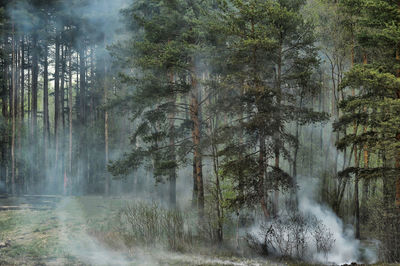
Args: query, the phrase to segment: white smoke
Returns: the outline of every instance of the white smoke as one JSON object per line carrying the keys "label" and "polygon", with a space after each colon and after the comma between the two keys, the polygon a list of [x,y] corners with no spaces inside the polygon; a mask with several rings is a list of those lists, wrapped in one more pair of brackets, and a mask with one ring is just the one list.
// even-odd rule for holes
{"label": "white smoke", "polygon": [[[360,252],[361,248],[359,240],[355,239],[352,227],[344,225],[340,218],[327,206],[321,205],[315,201],[315,190],[316,192],[318,179],[301,177],[299,180],[299,189],[298,193],[299,205],[299,211],[304,215],[308,215],[317,218],[325,225],[332,235],[332,237],[335,241],[332,248],[325,258],[325,256],[314,251],[314,259],[320,262],[326,262],[339,264],[355,262],[359,262],[361,254]],[[376,256],[373,256],[371,263],[376,261]],[[370,255],[374,253],[369,250]]]}
{"label": "white smoke", "polygon": [[[315,262],[330,265],[334,264],[338,265],[352,263],[375,263],[377,260],[377,255],[375,251],[362,244],[361,241],[356,239],[352,226],[343,224],[342,220],[327,206],[317,202],[315,193],[318,191],[318,179],[299,176],[298,181],[299,188],[298,193],[298,214],[301,218],[296,217],[296,214],[292,210],[287,210],[282,206],[278,217],[267,222],[256,223],[249,231],[250,235],[259,243],[264,243],[266,234],[269,234],[268,238],[267,247],[270,252],[278,256],[291,256],[315,263]],[[322,249],[317,247],[317,236],[324,247]]]}
{"label": "white smoke", "polygon": [[[65,253],[70,255],[82,262],[91,265],[128,265],[129,261],[120,253],[109,250],[95,239],[87,234],[85,230],[85,226],[86,222],[84,218],[85,216],[78,201],[75,197],[64,197],[60,203],[56,210],[60,227],[60,233],[59,237],[60,245]],[[74,224],[80,228],[79,231],[71,227],[72,219]],[[67,209],[73,210],[75,215],[71,216]]]}

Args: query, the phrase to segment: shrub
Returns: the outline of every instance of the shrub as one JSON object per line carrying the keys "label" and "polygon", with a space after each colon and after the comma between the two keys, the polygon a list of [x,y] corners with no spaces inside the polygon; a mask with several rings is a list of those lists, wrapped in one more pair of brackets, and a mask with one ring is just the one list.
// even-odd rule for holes
{"label": "shrub", "polygon": [[281,256],[304,260],[307,258],[312,258],[313,253],[322,254],[326,258],[334,243],[333,235],[323,223],[315,217],[309,216],[304,216],[297,212],[283,215],[262,224],[261,223],[259,233],[247,234],[247,241],[251,248],[262,254],[267,255],[271,253]]}
{"label": "shrub", "polygon": [[192,233],[182,213],[177,210],[165,209],[159,206],[156,203],[148,204],[140,202],[138,203],[131,204],[120,210],[118,214],[118,230],[122,236],[126,245],[131,246],[136,245],[153,246],[160,245],[175,251],[180,251],[192,247]]}

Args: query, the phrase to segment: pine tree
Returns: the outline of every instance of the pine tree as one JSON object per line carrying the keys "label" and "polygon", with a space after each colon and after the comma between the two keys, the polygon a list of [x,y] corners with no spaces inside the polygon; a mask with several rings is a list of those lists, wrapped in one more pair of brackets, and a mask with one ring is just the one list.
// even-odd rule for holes
{"label": "pine tree", "polygon": [[[144,157],[150,158],[156,180],[162,181],[163,177],[167,177],[170,183],[170,205],[175,205],[176,198],[175,187],[177,166],[186,162],[188,153],[193,152],[193,165],[195,176],[194,182],[197,189],[196,197],[200,219],[202,219],[204,206],[204,195],[202,174],[201,133],[200,85],[199,78],[202,70],[197,68],[201,63],[198,57],[204,44],[200,20],[205,7],[196,2],[182,1],[167,1],[155,0],[153,1],[137,1],[129,9],[125,10],[125,16],[133,36],[127,47],[133,49],[124,51],[133,55],[126,60],[119,60],[138,74],[134,76],[122,75],[123,81],[127,84],[133,85],[135,89],[132,96],[134,118],[137,124],[132,140],[135,147],[130,155],[123,160],[115,163],[110,169],[117,174],[139,167]],[[186,97],[190,97],[190,105],[183,101]],[[188,110],[190,114],[190,119],[185,114]]]}
{"label": "pine tree", "polygon": [[[400,236],[398,229],[398,220],[391,217],[394,209],[399,207],[400,189],[399,172],[399,156],[400,152],[399,137],[399,130],[400,122],[398,115],[400,109],[399,57],[400,30],[396,26],[400,21],[400,14],[399,3],[381,0],[377,1],[362,0],[364,1],[345,1],[349,8],[359,8],[357,40],[363,55],[368,54],[368,60],[354,66],[347,74],[341,86],[343,91],[356,90],[355,94],[346,93],[347,96],[340,104],[343,115],[335,126],[337,131],[344,131],[353,125],[356,129],[353,134],[348,134],[339,140],[337,146],[342,149],[354,145],[360,153],[364,149],[364,160],[363,165],[359,160],[352,166],[344,170],[340,175],[347,176],[354,175],[356,180],[362,180],[383,179],[384,197],[386,215],[384,234],[388,234],[383,240],[385,246],[388,253],[386,257],[392,260],[399,260],[399,249],[396,245]],[[359,221],[358,202],[356,201],[356,227],[359,231]],[[390,187],[396,188],[390,191]]]}
{"label": "pine tree", "polygon": [[[225,175],[231,177],[236,186],[237,196],[234,200],[238,206],[246,205],[253,206],[258,202],[267,218],[271,210],[267,205],[267,192],[273,192],[295,186],[293,178],[281,168],[279,162],[280,158],[290,159],[290,150],[298,144],[298,140],[284,128],[290,121],[297,121],[301,124],[321,120],[326,116],[297,104],[302,94],[318,89],[311,76],[318,63],[311,26],[307,24],[299,13],[303,1],[232,1],[221,6],[222,18],[220,31],[224,33],[223,37],[227,40],[222,47],[220,64],[221,86],[220,100],[218,104],[223,111],[234,115],[231,119],[235,121],[221,126],[221,141],[230,140],[221,154],[225,157],[223,167]],[[277,213],[277,198],[273,210]],[[269,163],[272,158],[275,163]]]}

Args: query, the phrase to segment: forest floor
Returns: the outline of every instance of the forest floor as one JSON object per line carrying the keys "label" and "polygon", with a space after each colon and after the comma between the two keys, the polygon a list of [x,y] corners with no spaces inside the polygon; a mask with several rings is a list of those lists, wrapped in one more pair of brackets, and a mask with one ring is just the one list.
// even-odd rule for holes
{"label": "forest floor", "polygon": [[118,211],[127,201],[121,198],[106,198],[98,196],[72,197],[30,197],[12,198],[0,197],[0,265],[283,265],[263,259],[248,259],[240,258],[230,255],[216,255],[172,253],[160,250],[115,248],[109,248],[91,232],[107,227],[106,221]]}

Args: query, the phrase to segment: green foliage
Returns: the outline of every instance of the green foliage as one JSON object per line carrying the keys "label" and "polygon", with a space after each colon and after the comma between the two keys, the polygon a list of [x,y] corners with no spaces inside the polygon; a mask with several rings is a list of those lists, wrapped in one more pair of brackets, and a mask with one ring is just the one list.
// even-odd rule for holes
{"label": "green foliage", "polygon": [[[386,227],[377,229],[382,236],[385,258],[389,260],[398,260],[398,245],[392,243],[398,242],[398,223],[395,219],[389,218],[393,213],[394,203],[397,197],[394,189],[389,189],[390,184],[394,184],[400,175],[399,163],[400,145],[399,136],[400,120],[399,116],[400,110],[400,101],[399,56],[400,30],[398,26],[400,21],[400,10],[397,2],[382,0],[361,0],[353,1],[347,0],[342,3],[345,11],[353,16],[355,25],[354,35],[359,49],[363,56],[363,64],[356,64],[346,75],[341,85],[343,99],[340,104],[340,108],[343,113],[339,120],[335,123],[334,128],[337,132],[344,133],[337,142],[337,147],[343,150],[350,148],[358,153],[355,162],[339,173],[339,176],[347,178],[353,176],[366,182],[379,180],[383,181],[384,192],[382,196],[384,205],[378,207],[384,209],[383,222]],[[361,150],[364,155],[361,160]]]}
{"label": "green foliage", "polygon": [[[313,25],[305,21],[300,12],[305,1],[232,1],[231,4],[222,4],[219,9],[220,14],[213,27],[220,35],[221,40],[216,47],[219,60],[216,60],[215,74],[218,81],[216,92],[218,98],[214,111],[227,113],[232,122],[218,124],[217,143],[223,147],[219,154],[223,158],[222,171],[224,177],[234,180],[236,196],[232,204],[245,205],[253,207],[259,202],[261,196],[259,186],[264,183],[265,191],[271,191],[289,188],[292,184],[291,177],[280,168],[268,165],[268,159],[281,155],[284,159],[291,160],[290,150],[298,144],[298,140],[286,130],[286,125],[294,121],[303,124],[317,122],[327,118],[326,114],[318,113],[299,105],[300,99],[306,95],[314,94],[320,89],[312,76],[318,66],[317,51],[314,45]],[[260,151],[260,142],[265,142],[266,151]],[[260,181],[260,171],[266,175],[265,182]],[[260,152],[265,153],[263,162],[259,161]]]}
{"label": "green foliage", "polygon": [[[359,149],[367,149],[371,154],[375,154],[382,160],[375,160],[373,164],[363,166],[375,168],[376,171],[357,170],[345,172],[363,172],[362,176],[366,178],[380,176],[376,173],[381,171],[381,176],[385,176],[385,172],[395,172],[393,160],[400,151],[397,137],[400,120],[398,116],[400,105],[398,94],[400,90],[400,80],[395,74],[398,67],[395,56],[398,40],[394,32],[390,32],[391,38],[386,37],[386,33],[393,30],[391,25],[400,18],[397,4],[392,4],[386,1],[358,1],[356,7],[352,1],[346,1],[346,8],[353,12],[360,12],[357,21],[358,28],[357,35],[359,43],[368,59],[368,64],[356,65],[347,73],[341,84],[341,88],[346,96],[340,104],[343,115],[335,125],[335,130],[343,132],[355,127],[358,131],[347,134],[340,139],[337,144],[339,148],[343,149],[347,147],[355,146]],[[387,50],[386,51],[376,52],[376,45]],[[355,95],[349,91],[356,91]]]}
{"label": "green foliage", "polygon": [[192,231],[194,229],[189,227],[187,217],[184,217],[183,214],[176,210],[167,210],[160,207],[154,203],[152,204],[147,204],[142,202],[129,205],[119,211],[118,218],[118,230],[125,242],[125,244],[131,247],[134,246],[144,245],[148,247],[166,247],[174,251],[186,251],[190,249],[192,244]]}
{"label": "green foliage", "polygon": [[180,163],[184,162],[192,147],[188,142],[191,123],[185,115],[187,106],[181,101],[191,88],[190,79],[194,58],[200,54],[204,45],[204,32],[202,28],[200,19],[205,8],[203,4],[184,1],[137,1],[124,11],[125,18],[131,31],[132,38],[123,45],[121,51],[117,51],[121,46],[115,46],[113,50],[118,58],[124,58],[123,54],[133,56],[136,60],[127,60],[127,66],[135,70],[135,75],[122,75],[124,83],[134,87],[131,104],[134,114],[133,119],[138,125],[131,138],[133,144],[140,148],[134,148],[132,154],[122,161],[111,166],[110,170],[121,168],[125,174],[127,169],[135,170],[140,166],[135,155],[141,148],[144,152],[139,152],[142,156],[146,155],[152,162],[155,177],[159,180],[164,176],[171,175],[171,171],[175,172]]}

